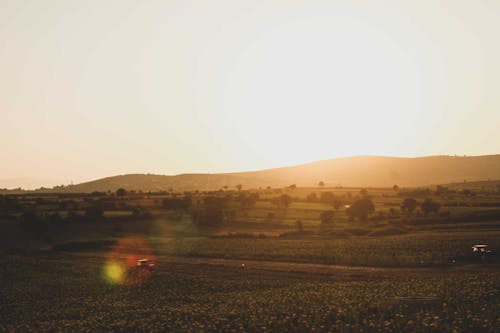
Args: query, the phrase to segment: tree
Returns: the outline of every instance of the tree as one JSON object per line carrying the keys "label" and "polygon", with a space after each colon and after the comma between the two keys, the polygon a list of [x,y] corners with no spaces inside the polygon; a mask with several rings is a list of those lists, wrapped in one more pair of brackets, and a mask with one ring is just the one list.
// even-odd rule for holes
{"label": "tree", "polygon": [[368,198],[365,197],[354,202],[346,211],[347,215],[351,218],[356,218],[360,221],[366,221],[367,217],[375,211],[375,207],[372,200]]}
{"label": "tree", "polygon": [[292,201],[292,197],[286,194],[281,194],[283,195],[271,199],[271,203],[272,203],[278,207],[278,208],[282,208],[286,209],[290,205]]}
{"label": "tree", "polygon": [[447,187],[440,185],[439,184],[436,188],[435,194],[439,196],[444,196],[450,193],[449,189]]}
{"label": "tree", "polygon": [[125,189],[121,188],[120,187],[117,191],[116,189],[116,195],[120,197],[122,197],[126,195],[127,195],[127,191]]}
{"label": "tree", "polygon": [[235,186],[239,192],[240,191],[241,191],[243,186],[240,184],[239,184]]}
{"label": "tree", "polygon": [[322,224],[332,224],[334,220],[334,211],[330,210],[327,210],[320,213],[320,219]]}
{"label": "tree", "polygon": [[395,184],[396,185],[392,185],[394,186],[392,187],[395,192],[398,192],[399,190],[399,186]]}
{"label": "tree", "polygon": [[442,206],[438,203],[429,198],[428,198],[421,204],[420,208],[425,215],[427,215],[430,213],[437,213],[441,207]]}
{"label": "tree", "polygon": [[325,183],[322,181],[321,180],[318,184],[318,186],[323,187],[325,186]]}
{"label": "tree", "polygon": [[243,209],[249,209],[255,206],[256,203],[259,196],[257,193],[251,193],[249,194],[245,193],[241,193],[239,197],[240,207]]}
{"label": "tree", "polygon": [[187,211],[191,205],[192,204],[192,200],[190,196],[185,196],[181,198],[168,198],[164,199],[162,203],[164,208],[176,211]]}
{"label": "tree", "polygon": [[306,200],[309,202],[316,202],[318,199],[317,194],[314,192],[312,192],[306,196]]}
{"label": "tree", "polygon": [[418,204],[416,200],[413,198],[405,198],[402,203],[400,207],[401,209],[401,211],[406,212],[409,214],[410,214],[416,209]]}
{"label": "tree", "polygon": [[202,207],[192,212],[193,218],[194,223],[200,226],[207,226],[212,227],[224,225],[228,221],[227,207],[228,201],[227,197],[209,196],[204,199],[204,202]]}

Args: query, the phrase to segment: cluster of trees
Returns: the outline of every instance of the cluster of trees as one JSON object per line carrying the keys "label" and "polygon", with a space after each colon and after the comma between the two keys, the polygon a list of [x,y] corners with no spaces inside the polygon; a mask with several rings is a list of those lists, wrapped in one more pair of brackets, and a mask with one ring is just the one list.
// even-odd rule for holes
{"label": "cluster of trees", "polygon": [[412,198],[405,198],[402,203],[400,209],[401,207],[401,211],[406,213],[409,215],[416,210],[417,207],[420,207],[420,210],[426,215],[430,214],[431,213],[436,213],[440,210],[441,206],[439,203],[429,198],[427,198],[419,205],[416,199]]}

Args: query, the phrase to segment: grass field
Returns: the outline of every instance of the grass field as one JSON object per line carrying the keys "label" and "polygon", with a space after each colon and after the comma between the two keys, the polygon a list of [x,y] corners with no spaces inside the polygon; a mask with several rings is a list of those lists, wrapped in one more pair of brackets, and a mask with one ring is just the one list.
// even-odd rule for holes
{"label": "grass field", "polygon": [[[402,194],[390,189],[367,189],[376,211],[365,221],[354,220],[348,216],[346,206],[335,209],[327,202],[306,199],[312,193],[330,192],[347,203],[355,201],[361,189],[298,188],[294,190],[260,190],[258,199],[249,207],[240,206],[240,192],[216,192],[232,198],[224,208],[231,219],[217,225],[206,226],[195,223],[193,212],[165,208],[162,202],[172,194],[113,196],[73,195],[69,197],[54,195],[26,195],[4,199],[0,219],[0,331],[77,331],[258,332],[262,331],[287,332],[500,332],[500,207],[500,193],[479,190],[473,197],[452,191],[445,196],[430,195],[442,206],[439,213],[425,215],[418,209],[410,214],[400,211],[401,200],[415,193]],[[154,272],[136,269],[136,259],[148,258],[156,264]],[[487,256],[473,254],[471,246],[480,243],[487,244],[493,253]],[[277,207],[272,200],[283,193],[289,194],[293,202],[287,207]],[[334,210],[333,223],[322,223],[319,216],[326,210]],[[192,196],[197,203],[210,194],[196,193]],[[35,211],[41,218],[26,220],[28,211]]]}

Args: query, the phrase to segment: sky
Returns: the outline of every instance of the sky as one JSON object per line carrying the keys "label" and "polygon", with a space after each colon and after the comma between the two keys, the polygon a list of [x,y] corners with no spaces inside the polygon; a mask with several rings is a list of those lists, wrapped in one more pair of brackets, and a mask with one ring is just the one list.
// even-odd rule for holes
{"label": "sky", "polygon": [[75,183],[119,174],[134,173],[172,174],[202,172],[231,172],[286,166],[343,156],[364,155],[419,156],[444,154],[475,155],[500,153],[500,1],[421,0],[417,1],[213,0],[147,1],[111,0],[0,0],[0,187],[24,187]]}

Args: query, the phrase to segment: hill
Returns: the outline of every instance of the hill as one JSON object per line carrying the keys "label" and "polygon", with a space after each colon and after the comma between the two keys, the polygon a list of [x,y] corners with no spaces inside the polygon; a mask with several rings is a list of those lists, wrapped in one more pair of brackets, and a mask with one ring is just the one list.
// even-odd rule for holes
{"label": "hill", "polygon": [[147,191],[176,190],[212,190],[224,187],[234,188],[237,184],[241,184],[244,188],[273,187],[279,187],[294,184],[298,186],[316,186],[320,180],[329,186],[378,187],[390,187],[396,184],[400,186],[413,187],[452,183],[458,183],[500,179],[500,155],[486,155],[484,156],[435,156],[411,158],[372,156],[362,156],[330,159],[296,166],[248,172],[217,174],[184,174],[172,176],[145,174],[132,174],[110,177],[57,189],[57,191],[71,192],[114,191],[119,188]]}

